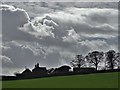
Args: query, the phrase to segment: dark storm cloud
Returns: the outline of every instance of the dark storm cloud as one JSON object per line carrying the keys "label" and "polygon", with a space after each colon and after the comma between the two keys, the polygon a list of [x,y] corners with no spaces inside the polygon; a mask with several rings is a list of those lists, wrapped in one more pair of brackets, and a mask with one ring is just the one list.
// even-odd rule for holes
{"label": "dark storm cloud", "polygon": [[9,40],[7,41],[12,40],[19,38],[21,38],[25,37],[22,32],[18,31],[18,27],[20,27],[26,23],[27,23],[29,19],[26,12],[24,10],[20,9],[15,9],[14,7],[5,5],[0,7],[3,9],[1,9],[2,11],[2,32],[3,38],[2,36],[4,42],[4,40]]}

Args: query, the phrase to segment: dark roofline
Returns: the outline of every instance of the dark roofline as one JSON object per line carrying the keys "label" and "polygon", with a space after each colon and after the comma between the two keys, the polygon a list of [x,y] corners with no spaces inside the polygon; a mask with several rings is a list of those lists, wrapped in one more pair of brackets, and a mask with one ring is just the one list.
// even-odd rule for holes
{"label": "dark roofline", "polygon": [[26,69],[21,73],[24,73],[26,71],[33,72],[31,70],[27,68],[28,69]]}
{"label": "dark roofline", "polygon": [[64,65],[57,68],[59,68],[66,67],[70,69],[71,69],[71,67],[66,65]]}

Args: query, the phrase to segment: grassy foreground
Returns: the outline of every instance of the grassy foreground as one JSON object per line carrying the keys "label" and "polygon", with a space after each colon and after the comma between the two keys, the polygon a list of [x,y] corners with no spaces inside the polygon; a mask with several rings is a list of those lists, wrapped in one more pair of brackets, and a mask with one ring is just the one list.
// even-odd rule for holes
{"label": "grassy foreground", "polygon": [[118,74],[120,74],[120,73],[116,73],[117,72],[113,73],[103,73],[84,75],[80,75],[64,76],[59,76],[55,77],[43,78],[35,79],[21,80],[7,81],[3,81],[2,86],[2,88],[117,88],[118,86]]}

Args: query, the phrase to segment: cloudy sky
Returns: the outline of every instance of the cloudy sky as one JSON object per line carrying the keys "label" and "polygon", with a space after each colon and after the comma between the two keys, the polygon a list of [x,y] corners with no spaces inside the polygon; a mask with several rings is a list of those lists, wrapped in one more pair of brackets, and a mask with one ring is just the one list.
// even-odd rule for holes
{"label": "cloudy sky", "polygon": [[33,68],[35,63],[39,62],[41,66],[45,66],[48,68],[55,67],[66,64],[69,65],[70,61],[73,60],[74,56],[77,54],[81,54],[85,55],[89,52],[95,50],[97,50],[107,52],[107,51],[112,49],[118,52],[118,7],[117,2],[98,3],[78,2],[77,3],[73,2],[33,2],[29,3],[25,2],[15,2],[4,3],[0,5],[0,11],[2,11],[2,34],[1,32],[0,37],[3,40],[1,44],[2,46],[2,55],[0,55],[2,59],[3,68],[3,72],[1,73],[8,75],[12,75],[15,71],[19,71],[23,70],[25,66],[30,67],[28,68]]}

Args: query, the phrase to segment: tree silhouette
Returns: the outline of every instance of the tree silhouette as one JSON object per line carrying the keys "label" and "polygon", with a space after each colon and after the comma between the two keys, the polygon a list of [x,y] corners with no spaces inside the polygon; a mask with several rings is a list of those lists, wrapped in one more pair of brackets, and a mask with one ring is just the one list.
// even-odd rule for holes
{"label": "tree silhouette", "polygon": [[75,59],[74,60],[73,59],[71,63],[73,67],[79,68],[80,69],[83,64],[84,66],[85,60],[84,56],[80,55],[76,55]]}
{"label": "tree silhouette", "polygon": [[120,53],[117,53],[113,50],[108,50],[110,51],[106,52],[106,59],[107,67],[111,69],[112,71],[114,68],[116,67],[114,66],[119,67],[120,59]]}
{"label": "tree silhouette", "polygon": [[120,69],[120,53],[118,51],[117,56],[117,60],[116,58],[118,69]]}
{"label": "tree silhouette", "polygon": [[102,52],[96,51],[92,51],[94,52],[88,53],[88,55],[86,57],[87,61],[95,66],[96,70],[98,69],[98,65],[101,61],[102,60],[103,60],[104,53]]}

